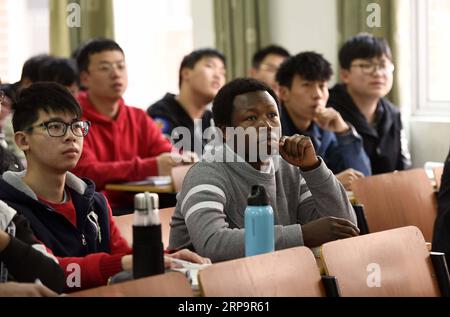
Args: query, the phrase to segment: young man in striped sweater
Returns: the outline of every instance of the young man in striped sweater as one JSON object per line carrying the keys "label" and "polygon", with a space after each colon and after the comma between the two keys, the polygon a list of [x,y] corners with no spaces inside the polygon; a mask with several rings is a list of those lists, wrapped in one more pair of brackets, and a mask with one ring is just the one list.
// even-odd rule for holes
{"label": "young man in striped sweater", "polygon": [[[253,184],[263,185],[268,193],[275,217],[275,249],[281,249],[303,245],[310,247],[318,246],[325,242],[358,235],[355,215],[342,186],[321,158],[317,156],[310,139],[300,135],[278,137],[280,133],[279,105],[274,91],[261,82],[253,79],[237,79],[227,84],[220,90],[213,103],[213,116],[220,136],[214,139],[225,141],[214,145],[209,152],[204,155],[203,160],[192,167],[185,178],[172,221],[169,248],[189,248],[201,255],[209,257],[213,262],[243,257],[245,240],[244,213],[247,203],[247,197]],[[276,152],[278,147],[280,155],[264,155]]]}

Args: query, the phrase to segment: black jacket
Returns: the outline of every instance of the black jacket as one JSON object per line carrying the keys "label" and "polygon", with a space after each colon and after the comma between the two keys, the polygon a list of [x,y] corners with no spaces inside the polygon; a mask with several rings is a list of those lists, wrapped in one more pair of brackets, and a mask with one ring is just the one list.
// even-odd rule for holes
{"label": "black jacket", "polygon": [[434,227],[432,246],[433,251],[443,252],[447,254],[446,255],[447,264],[450,265],[450,151],[446,159],[442,176],[440,190],[438,196],[438,212]]}
{"label": "black jacket", "polygon": [[[8,272],[7,280],[30,283],[34,283],[36,279],[40,279],[43,284],[58,293],[63,291],[65,283],[64,273],[58,264],[56,260],[44,254],[45,247],[36,240],[30,228],[28,221],[22,216],[17,214],[11,219],[10,227],[13,222],[14,232],[14,236],[10,236],[10,241],[8,245],[0,254],[0,266],[3,262],[2,272]],[[43,252],[36,250],[33,246],[39,247]],[[2,230],[8,231],[7,228],[0,228]],[[0,213],[4,212],[2,209]]]}
{"label": "black jacket", "polygon": [[147,113],[153,118],[156,124],[160,125],[163,133],[171,138],[173,144],[182,141],[183,137],[176,135],[172,135],[173,129],[179,127],[183,127],[187,128],[190,134],[190,147],[183,148],[185,150],[199,152],[200,148],[196,151],[194,147],[194,139],[200,145],[202,151],[209,140],[202,137],[204,131],[211,126],[212,118],[212,112],[208,110],[205,110],[201,122],[201,129],[195,130],[194,122],[175,98],[174,94],[167,93],[163,98],[152,105],[147,109]]}
{"label": "black jacket", "polygon": [[390,102],[385,99],[380,99],[376,112],[377,117],[375,126],[370,125],[354,103],[350,95],[348,94],[344,85],[336,84],[330,91],[330,96],[328,101],[328,105],[334,108],[340,113],[344,120],[352,124],[363,139],[365,150],[370,159],[372,168],[372,173],[377,174],[407,169],[411,166],[410,155],[404,140],[402,138],[402,126],[400,112]]}

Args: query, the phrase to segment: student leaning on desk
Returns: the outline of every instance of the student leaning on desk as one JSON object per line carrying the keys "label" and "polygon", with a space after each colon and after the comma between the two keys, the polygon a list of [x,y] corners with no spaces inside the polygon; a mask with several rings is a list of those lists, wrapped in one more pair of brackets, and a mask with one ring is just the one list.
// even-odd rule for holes
{"label": "student leaning on desk", "polygon": [[[81,120],[81,109],[77,102],[67,89],[57,84],[43,82],[34,84],[21,92],[13,118],[13,124],[15,132],[15,140],[20,149],[24,151],[27,161],[27,170],[23,172],[5,172],[0,180],[0,198],[28,220],[37,239],[41,242],[56,256],[65,275],[66,291],[72,291],[106,284],[109,277],[121,271],[132,267],[131,249],[120,233],[113,219],[110,206],[103,195],[96,192],[93,182],[88,179],[81,179],[69,172],[78,162],[83,148],[83,139],[89,132],[90,122]],[[182,250],[171,256],[200,263],[209,261],[187,250]]]}
{"label": "student leaning on desk", "polygon": [[[171,226],[169,248],[189,248],[204,256],[211,258],[212,262],[244,257],[244,210],[247,204],[247,197],[252,185],[256,184],[263,185],[268,193],[274,211],[275,221],[275,249],[282,249],[302,245],[313,247],[329,241],[358,235],[355,215],[342,186],[320,157],[317,157],[313,145],[308,137],[297,135],[279,137],[276,132],[280,130],[279,107],[278,100],[273,90],[261,82],[253,79],[236,79],[226,85],[220,90],[213,103],[213,114],[216,125],[223,133],[223,143],[215,145],[214,151],[207,152],[202,161],[193,166],[186,176],[178,200]],[[264,156],[262,152],[270,153],[279,146],[280,155]],[[241,148],[236,140],[245,140],[245,147]],[[243,131],[248,133],[240,136],[238,126]]]}

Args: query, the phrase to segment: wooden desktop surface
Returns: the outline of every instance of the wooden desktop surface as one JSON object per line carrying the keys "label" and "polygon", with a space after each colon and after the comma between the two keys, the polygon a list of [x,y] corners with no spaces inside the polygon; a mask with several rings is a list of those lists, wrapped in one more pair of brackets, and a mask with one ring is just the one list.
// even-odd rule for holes
{"label": "wooden desktop surface", "polygon": [[184,275],[178,272],[171,272],[163,274],[149,277],[111,285],[104,286],[73,293],[68,296],[81,297],[122,297],[126,296],[141,297],[153,297],[151,296],[164,297],[168,296],[175,297],[192,297],[193,293],[190,284]]}
{"label": "wooden desktop surface", "polygon": [[138,192],[146,192],[144,191],[155,193],[174,193],[173,185],[172,184],[168,185],[162,185],[158,186],[150,185],[139,185],[119,184],[107,184],[104,189],[111,190],[121,191]]}

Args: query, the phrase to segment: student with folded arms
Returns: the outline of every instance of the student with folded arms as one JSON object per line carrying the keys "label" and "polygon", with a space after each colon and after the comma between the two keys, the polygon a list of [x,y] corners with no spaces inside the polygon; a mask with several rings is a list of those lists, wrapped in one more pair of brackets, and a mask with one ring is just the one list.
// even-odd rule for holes
{"label": "student with folded arms", "polygon": [[[275,223],[275,249],[281,249],[303,245],[314,247],[329,241],[358,235],[355,215],[342,186],[321,158],[317,156],[311,141],[308,137],[297,135],[279,137],[280,123],[278,102],[274,91],[263,83],[253,79],[236,79],[226,85],[220,90],[213,103],[213,116],[218,129],[217,142],[222,140],[219,136],[223,136],[223,141],[214,145],[214,149],[204,155],[203,160],[192,167],[186,176],[177,203],[171,226],[169,248],[190,248],[199,254],[210,258],[213,262],[243,257],[245,241],[244,212],[251,187],[256,184],[264,186],[267,192],[274,211]],[[245,140],[245,147],[240,147],[236,139]],[[276,152],[278,146],[281,156],[265,154]],[[249,132],[241,138],[238,131]]]}

